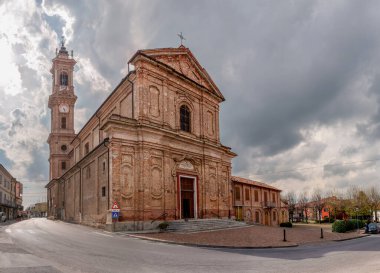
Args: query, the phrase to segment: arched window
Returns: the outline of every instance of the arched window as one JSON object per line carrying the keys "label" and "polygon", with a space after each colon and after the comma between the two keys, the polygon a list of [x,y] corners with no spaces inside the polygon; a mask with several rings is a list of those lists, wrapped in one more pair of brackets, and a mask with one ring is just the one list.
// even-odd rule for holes
{"label": "arched window", "polygon": [[60,75],[60,85],[63,86],[68,86],[68,74],[66,72],[62,72]]}
{"label": "arched window", "polygon": [[61,120],[61,129],[66,129],[66,117],[62,117]]}
{"label": "arched window", "polygon": [[180,108],[180,127],[182,131],[190,132],[191,120],[191,114],[189,109],[186,105],[182,105]]}

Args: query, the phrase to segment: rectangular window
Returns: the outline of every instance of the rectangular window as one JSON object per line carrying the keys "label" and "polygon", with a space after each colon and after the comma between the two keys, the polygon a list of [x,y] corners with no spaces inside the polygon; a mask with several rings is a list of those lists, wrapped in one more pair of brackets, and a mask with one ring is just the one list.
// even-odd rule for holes
{"label": "rectangular window", "polygon": [[259,202],[259,194],[258,190],[255,190],[254,193],[255,202]]}
{"label": "rectangular window", "polygon": [[61,168],[62,170],[66,170],[66,163],[67,162],[63,161],[61,163]]}
{"label": "rectangular window", "polygon": [[276,221],[276,213],[277,212],[273,211],[273,221]]}
{"label": "rectangular window", "polygon": [[104,187],[106,186],[102,187],[102,197],[105,197],[106,195],[106,187]]}
{"label": "rectangular window", "polygon": [[235,187],[235,199],[236,201],[240,201],[240,187]]}
{"label": "rectangular window", "polygon": [[61,129],[66,129],[66,117],[62,117],[61,120]]}
{"label": "rectangular window", "polygon": [[102,169],[104,175],[106,168],[106,162],[103,162],[102,165]]}
{"label": "rectangular window", "polygon": [[267,203],[268,201],[268,193],[266,192],[264,192],[264,202]]}
{"label": "rectangular window", "polygon": [[272,201],[275,202],[276,201],[275,194],[276,193],[272,193]]}
{"label": "rectangular window", "polygon": [[249,188],[246,188],[245,191],[245,200],[248,201],[250,200],[250,192]]}

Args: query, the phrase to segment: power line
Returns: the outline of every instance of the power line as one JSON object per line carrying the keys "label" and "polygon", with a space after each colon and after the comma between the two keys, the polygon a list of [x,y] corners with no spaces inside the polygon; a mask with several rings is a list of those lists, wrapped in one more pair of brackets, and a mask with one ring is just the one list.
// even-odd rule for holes
{"label": "power line", "polygon": [[356,161],[351,162],[347,162],[331,164],[327,164],[310,167],[300,168],[285,170],[270,172],[269,172],[262,174],[254,174],[252,175],[261,176],[265,176],[269,175],[276,174],[286,173],[299,171],[310,170],[319,168],[324,167],[322,168],[328,167],[341,166],[348,165],[352,165],[370,162],[373,162],[380,161],[380,159],[372,159],[368,160]]}

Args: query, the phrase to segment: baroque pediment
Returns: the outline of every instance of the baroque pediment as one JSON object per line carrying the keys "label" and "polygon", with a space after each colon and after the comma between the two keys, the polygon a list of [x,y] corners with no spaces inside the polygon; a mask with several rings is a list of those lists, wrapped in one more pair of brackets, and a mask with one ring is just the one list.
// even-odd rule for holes
{"label": "baroque pediment", "polygon": [[170,48],[156,49],[142,50],[138,52],[135,56],[140,53],[168,66],[177,72],[196,83],[204,87],[223,100],[225,99],[205,69],[201,66],[197,60],[188,48],[182,46],[178,48]]}

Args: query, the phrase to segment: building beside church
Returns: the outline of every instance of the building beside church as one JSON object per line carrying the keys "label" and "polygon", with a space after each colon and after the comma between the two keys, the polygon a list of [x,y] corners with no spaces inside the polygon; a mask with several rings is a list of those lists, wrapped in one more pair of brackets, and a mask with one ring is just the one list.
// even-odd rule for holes
{"label": "building beside church", "polygon": [[231,179],[234,189],[234,200],[235,216],[237,220],[241,220],[252,223],[273,226],[275,226],[283,222],[288,222],[288,211],[282,202],[280,194],[281,190],[269,185],[265,183],[234,176],[232,176]]}
{"label": "building beside church", "polygon": [[235,216],[232,179],[231,178],[231,160],[237,155],[220,142],[219,117],[219,106],[225,99],[213,81],[187,47],[138,50],[127,63],[133,67],[78,133],[74,133],[74,114],[76,98],[73,82],[75,61],[62,43],[61,47],[52,61],[51,71],[53,82],[48,106],[51,110],[51,132],[48,139],[50,150],[50,181],[46,186],[48,199],[48,217],[91,225],[111,225],[111,207],[115,201],[120,207],[119,222],[123,223],[124,229],[137,230],[152,228],[152,222],[156,220],[170,220],[194,218],[225,218]]}
{"label": "building beside church", "polygon": [[0,212],[3,212],[7,220],[15,219],[20,214],[23,209],[22,202],[23,184],[18,181],[9,172],[1,163],[0,165]]}

